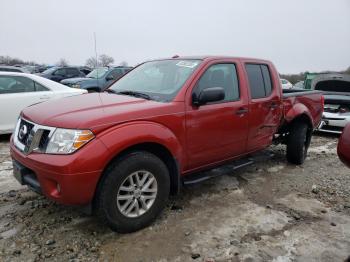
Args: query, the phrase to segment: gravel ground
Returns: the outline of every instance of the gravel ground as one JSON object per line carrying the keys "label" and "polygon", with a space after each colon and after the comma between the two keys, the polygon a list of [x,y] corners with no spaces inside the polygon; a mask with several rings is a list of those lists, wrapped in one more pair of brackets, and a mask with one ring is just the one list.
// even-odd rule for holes
{"label": "gravel ground", "polygon": [[9,136],[0,136],[0,261],[190,261],[336,261],[344,261],[350,258],[350,171],[338,159],[336,153],[337,136],[315,134],[313,139],[307,160],[301,167],[288,164],[285,159],[285,148],[281,146],[273,146],[255,156],[255,164],[233,172],[230,164],[209,172],[224,175],[192,186],[185,187],[181,195],[170,200],[167,208],[152,226],[135,233],[122,235],[113,232],[94,218],[83,214],[79,208],[67,207],[56,204],[20,186],[12,177],[12,170],[8,147]]}

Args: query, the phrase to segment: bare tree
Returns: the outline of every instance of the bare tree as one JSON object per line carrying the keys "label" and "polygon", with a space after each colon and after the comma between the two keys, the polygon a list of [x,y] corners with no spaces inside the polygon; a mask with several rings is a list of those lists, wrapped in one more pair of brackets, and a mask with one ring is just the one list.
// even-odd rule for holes
{"label": "bare tree", "polygon": [[91,57],[87,59],[85,65],[91,68],[95,68],[99,66],[99,62],[97,61],[95,57]]}
{"label": "bare tree", "polygon": [[68,65],[68,61],[66,59],[62,58],[55,64],[58,66],[67,66]]}
{"label": "bare tree", "polygon": [[23,64],[26,63],[22,60],[17,58],[15,58],[8,56],[0,56],[0,64],[13,65],[19,64]]}
{"label": "bare tree", "polygon": [[99,56],[99,64],[104,67],[106,67],[113,63],[114,62],[114,58],[109,56],[105,54],[103,54]]}
{"label": "bare tree", "polygon": [[127,65],[128,67],[128,63],[126,61],[122,61],[120,64],[120,66],[126,67]]}

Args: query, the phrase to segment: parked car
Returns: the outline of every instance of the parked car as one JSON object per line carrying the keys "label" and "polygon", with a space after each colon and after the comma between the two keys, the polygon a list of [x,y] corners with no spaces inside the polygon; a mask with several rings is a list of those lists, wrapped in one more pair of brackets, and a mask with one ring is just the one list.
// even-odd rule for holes
{"label": "parked car", "polygon": [[339,158],[346,166],[350,168],[350,123],[348,123],[345,127],[339,139],[337,149],[337,153]]}
{"label": "parked car", "polygon": [[61,83],[74,88],[79,88],[88,90],[90,92],[101,92],[112,83],[117,80],[133,68],[129,67],[113,67],[109,68],[105,67],[95,69],[85,77],[72,78],[63,80],[62,79]]}
{"label": "parked car", "polygon": [[293,85],[293,88],[304,89],[304,81],[299,81]]}
{"label": "parked car", "polygon": [[73,89],[52,81],[35,75],[23,73],[10,73],[0,72],[0,110],[1,114],[0,121],[0,134],[12,133],[21,110],[28,106],[51,99],[68,96],[76,95],[86,93],[86,91],[82,90]]}
{"label": "parked car", "polygon": [[78,67],[52,67],[38,74],[40,76],[54,81],[59,82],[63,80],[68,78],[79,77],[85,77],[85,74],[81,71],[80,71]]}
{"label": "parked car", "polygon": [[[149,225],[159,214],[166,205],[169,194],[176,194],[183,184],[190,184],[210,178],[207,173],[197,173],[235,159],[236,168],[252,163],[248,155],[266,148],[274,142],[287,144],[287,160],[294,164],[302,164],[306,157],[313,130],[321,119],[323,108],[321,91],[284,90],[282,95],[281,84],[277,71],[271,62],[258,59],[223,57],[202,57],[178,58],[152,61],[141,64],[110,86],[105,92],[86,94],[83,99],[76,97],[63,98],[58,102],[48,102],[32,106],[23,110],[10,144],[15,176],[19,182],[57,202],[70,205],[83,205],[91,208],[114,230],[120,232],[131,232]],[[35,139],[28,138],[27,133],[33,134]]]}
{"label": "parked car", "polygon": [[83,67],[79,67],[79,70],[85,74],[86,75],[87,75],[92,72],[92,69],[88,67],[84,66]]}
{"label": "parked car", "polygon": [[321,74],[314,78],[311,85],[311,90],[321,90],[324,94],[325,102],[323,115],[322,120],[320,124],[317,129],[318,131],[341,134],[343,129],[350,120],[350,75],[334,73],[329,74]]}
{"label": "parked car", "polygon": [[30,73],[25,69],[20,67],[10,66],[5,66],[1,65],[0,68],[0,72],[11,72],[26,73]]}
{"label": "parked car", "polygon": [[279,79],[281,80],[282,88],[283,89],[292,89],[293,87],[293,86],[288,80],[284,79]]}

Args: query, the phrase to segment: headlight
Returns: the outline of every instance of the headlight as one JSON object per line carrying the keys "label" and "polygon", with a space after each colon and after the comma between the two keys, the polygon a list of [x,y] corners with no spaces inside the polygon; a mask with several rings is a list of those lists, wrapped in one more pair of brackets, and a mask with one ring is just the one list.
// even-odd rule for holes
{"label": "headlight", "polygon": [[52,136],[49,141],[45,152],[51,154],[67,154],[75,152],[77,150],[94,138],[94,134],[89,130],[79,130],[65,129],[57,128]]}
{"label": "headlight", "polygon": [[80,84],[72,84],[72,86],[70,87],[80,89],[81,88]]}

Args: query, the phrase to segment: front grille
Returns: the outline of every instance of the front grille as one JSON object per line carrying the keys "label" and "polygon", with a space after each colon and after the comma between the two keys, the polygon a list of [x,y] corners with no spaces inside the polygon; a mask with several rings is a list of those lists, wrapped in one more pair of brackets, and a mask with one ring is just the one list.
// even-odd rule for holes
{"label": "front grille", "polygon": [[56,128],[52,127],[45,126],[39,125],[24,119],[20,119],[17,124],[15,131],[14,138],[14,143],[16,147],[24,153],[28,154],[32,152],[45,152],[49,140]]}
{"label": "front grille", "polygon": [[18,139],[22,144],[27,145],[29,142],[30,144],[29,137],[30,139],[30,134],[34,126],[34,124],[28,122],[22,119],[21,119],[19,127],[19,130],[17,135]]}
{"label": "front grille", "polygon": [[45,151],[48,143],[49,141],[49,136],[50,132],[49,130],[45,130],[42,135],[40,140],[38,148],[41,150],[39,151]]}

